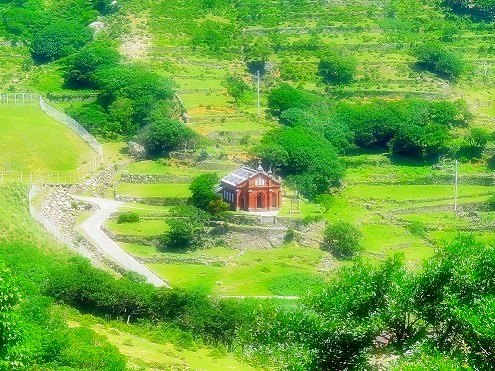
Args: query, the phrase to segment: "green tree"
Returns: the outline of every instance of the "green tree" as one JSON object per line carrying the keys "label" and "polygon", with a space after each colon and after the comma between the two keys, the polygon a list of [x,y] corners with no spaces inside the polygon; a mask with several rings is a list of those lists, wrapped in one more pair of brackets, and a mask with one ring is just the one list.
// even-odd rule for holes
{"label": "green tree", "polygon": [[426,42],[416,47],[413,51],[414,56],[417,58],[418,64],[421,67],[451,79],[455,79],[460,77],[466,69],[466,65],[461,56],[454,52],[447,50],[440,42]]}
{"label": "green tree", "polygon": [[263,162],[271,164],[273,169],[280,169],[281,174],[286,176],[286,181],[290,184],[305,197],[312,199],[319,194],[328,192],[331,187],[337,185],[344,173],[344,169],[335,151],[329,142],[318,133],[299,126],[292,128],[285,128],[277,129],[266,134],[262,139],[260,145],[253,149],[256,156],[262,158]]}
{"label": "green tree", "polygon": [[265,65],[269,58],[274,52],[270,40],[266,37],[257,37],[253,43],[249,44],[244,47],[244,53],[246,61],[251,72],[255,73],[258,71],[262,74],[265,70]]}
{"label": "green tree", "polygon": [[330,252],[339,259],[346,259],[351,257],[360,251],[361,249],[359,242],[363,234],[355,227],[351,224],[346,222],[338,222],[327,226],[324,232],[324,239],[321,245],[322,249]]}
{"label": "green tree", "polygon": [[161,156],[172,150],[178,149],[182,145],[195,140],[197,136],[192,130],[176,119],[162,117],[158,117],[142,130],[140,134],[140,141],[146,149],[148,154],[152,156]]}
{"label": "green tree", "polygon": [[315,95],[300,89],[295,88],[288,84],[284,83],[271,91],[268,97],[268,107],[273,115],[279,117],[285,111],[292,108],[308,109],[313,103],[317,101],[317,97]]}
{"label": "green tree", "polygon": [[91,38],[91,33],[84,25],[74,21],[59,20],[46,26],[34,35],[31,44],[31,52],[33,59],[41,63],[48,62],[73,54],[84,46]]}
{"label": "green tree", "polygon": [[242,100],[251,89],[249,85],[246,83],[242,77],[233,75],[228,75],[225,81],[225,85],[227,89],[228,94],[232,97],[237,104]]}
{"label": "green tree", "polygon": [[213,214],[228,209],[228,205],[223,202],[219,194],[215,193],[214,188],[218,185],[219,181],[218,175],[215,173],[205,173],[195,178],[191,183],[189,187],[192,193],[190,201],[193,206]]}
{"label": "green tree", "polygon": [[160,245],[160,249],[167,250],[185,251],[194,250],[203,247],[207,241],[208,231],[207,224],[209,220],[209,215],[204,211],[193,206],[182,206],[171,209],[171,217],[167,221],[171,229],[161,238]]}
{"label": "green tree", "polygon": [[320,59],[318,67],[318,74],[321,76],[324,83],[334,85],[348,84],[352,82],[356,73],[357,63],[356,59],[344,50],[336,50],[332,49],[325,52]]}
{"label": "green tree", "polygon": [[109,40],[90,43],[80,50],[68,60],[67,67],[65,74],[65,81],[68,86],[76,88],[95,87],[95,78],[93,75],[97,69],[118,64],[120,60],[120,55],[115,48],[108,46]]}

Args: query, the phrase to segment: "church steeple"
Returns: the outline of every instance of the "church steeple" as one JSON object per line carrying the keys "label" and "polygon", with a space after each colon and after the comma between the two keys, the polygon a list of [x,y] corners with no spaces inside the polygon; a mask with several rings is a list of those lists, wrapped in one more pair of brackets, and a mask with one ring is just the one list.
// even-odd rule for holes
{"label": "church steeple", "polygon": [[257,171],[262,172],[264,172],[264,169],[263,169],[261,160],[259,160],[258,164]]}

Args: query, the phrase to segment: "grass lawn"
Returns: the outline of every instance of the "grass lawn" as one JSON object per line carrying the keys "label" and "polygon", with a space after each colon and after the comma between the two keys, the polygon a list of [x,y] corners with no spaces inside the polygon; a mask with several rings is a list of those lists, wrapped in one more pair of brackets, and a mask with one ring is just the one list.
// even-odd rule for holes
{"label": "grass lawn", "polygon": [[210,94],[201,93],[197,93],[181,94],[180,97],[184,104],[186,108],[190,108],[200,106],[204,107],[213,106],[228,106],[230,98],[222,94],[218,91]]}
{"label": "grass lawn", "polygon": [[[459,232],[455,231],[432,231],[428,233],[429,237],[439,242],[445,241],[450,242],[456,237]],[[474,233],[461,233],[466,234],[473,235],[477,241],[485,243],[494,242],[495,240],[495,232],[476,232]]]}
{"label": "grass lawn", "polygon": [[369,257],[373,260],[377,259],[381,260],[391,254],[398,252],[403,253],[406,260],[411,263],[416,264],[427,258],[431,257],[433,253],[433,249],[427,245],[423,239],[412,234],[408,231],[401,227],[390,225],[368,224],[360,228],[363,234],[361,245],[363,246],[365,255]]}
{"label": "grass lawn", "polygon": [[[379,200],[383,201],[388,199],[398,201],[415,201],[441,199],[454,197],[454,185],[361,185],[357,186],[348,186],[344,191],[344,195],[353,198],[362,199]],[[493,193],[493,187],[487,186],[478,186],[464,185],[459,187],[459,198],[468,198]]]}
{"label": "grass lawn", "polygon": [[118,211],[125,212],[132,212],[136,213],[141,216],[158,215],[164,215],[168,213],[171,207],[165,206],[149,205],[137,203],[126,203],[120,207]]}
{"label": "grass lawn", "polygon": [[[243,255],[228,259],[228,263],[224,266],[181,264],[148,264],[149,268],[169,281],[173,287],[177,287],[203,291],[209,293],[232,295],[273,295],[268,287],[273,280],[283,276],[287,276],[297,273],[310,273],[317,274],[316,268],[325,254],[322,250],[296,247],[282,247],[271,250],[246,251]],[[219,254],[219,249],[214,253]]]}
{"label": "grass lawn", "polygon": [[0,143],[0,169],[20,171],[33,171],[37,170],[64,171],[74,170],[88,161],[92,160],[96,155],[86,143],[71,130],[47,116],[36,104],[0,104],[0,134],[2,139]]}
{"label": "grass lawn", "polygon": [[147,369],[158,369],[181,370],[189,369],[196,370],[255,370],[255,369],[238,361],[231,355],[218,356],[214,350],[209,348],[204,347],[192,350],[184,349],[178,349],[172,343],[164,344],[155,343],[141,337],[115,329],[110,329],[100,325],[96,325],[91,328],[98,333],[105,336],[110,343],[117,347],[122,354],[133,364],[141,369],[143,366]]}
{"label": "grass lawn", "polygon": [[150,160],[145,161],[141,161],[129,164],[125,169],[129,174],[146,175],[167,175],[186,176],[195,177],[207,172],[203,170],[191,167],[183,166],[173,166],[160,164],[159,162]]}
{"label": "grass lawn", "polygon": [[130,184],[124,183],[118,185],[116,189],[117,195],[127,196],[146,197],[174,197],[185,198],[189,197],[191,193],[189,189],[189,184]]}
{"label": "grass lawn", "polygon": [[458,217],[454,217],[454,212],[431,212],[427,214],[408,214],[400,215],[400,219],[408,221],[416,221],[421,222],[425,224],[429,227],[441,230],[445,230],[460,229],[467,227],[469,227],[470,223],[468,220]]}
{"label": "grass lawn", "polygon": [[109,229],[114,233],[126,235],[147,236],[161,235],[168,231],[169,227],[165,220],[154,219],[152,220],[144,220],[139,222],[133,223],[118,223],[114,220],[107,220],[104,224],[105,227]]}

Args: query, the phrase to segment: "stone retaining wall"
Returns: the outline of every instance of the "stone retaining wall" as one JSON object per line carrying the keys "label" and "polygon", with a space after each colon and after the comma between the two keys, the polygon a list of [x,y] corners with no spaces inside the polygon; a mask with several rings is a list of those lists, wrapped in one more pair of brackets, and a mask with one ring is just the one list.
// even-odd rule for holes
{"label": "stone retaining wall", "polygon": [[121,183],[144,184],[153,184],[170,183],[174,183],[183,184],[192,182],[193,178],[188,176],[164,175],[149,175],[127,174],[122,174],[120,181]]}
{"label": "stone retaining wall", "polygon": [[125,202],[131,202],[157,206],[179,206],[187,204],[187,198],[179,197],[144,197],[128,196],[116,195],[115,200]]}

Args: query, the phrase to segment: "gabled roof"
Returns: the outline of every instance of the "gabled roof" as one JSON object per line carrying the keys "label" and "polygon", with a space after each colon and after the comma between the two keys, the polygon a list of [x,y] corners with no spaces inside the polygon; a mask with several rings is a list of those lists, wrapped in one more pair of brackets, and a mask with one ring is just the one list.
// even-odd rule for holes
{"label": "gabled roof", "polygon": [[270,178],[275,182],[279,183],[279,181],[272,176],[271,172],[266,173],[260,165],[257,171],[247,166],[242,166],[242,167],[227,175],[221,179],[221,183],[225,183],[233,186],[237,186],[241,184],[251,178],[259,174],[261,174]]}
{"label": "gabled roof", "polygon": [[246,166],[242,166],[242,167],[227,175],[221,179],[221,182],[223,182],[233,186],[236,186],[242,183],[247,180],[251,177],[259,173],[259,171],[257,171]]}

